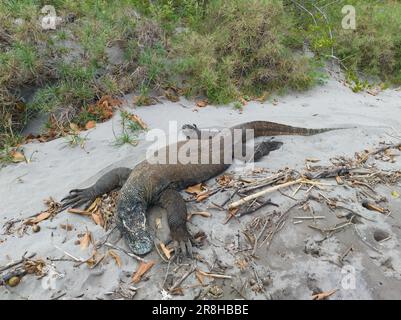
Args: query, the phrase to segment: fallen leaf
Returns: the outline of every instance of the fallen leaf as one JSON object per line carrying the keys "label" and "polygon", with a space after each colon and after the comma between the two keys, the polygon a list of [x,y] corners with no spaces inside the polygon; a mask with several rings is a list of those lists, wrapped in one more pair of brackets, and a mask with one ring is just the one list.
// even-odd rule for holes
{"label": "fallen leaf", "polygon": [[237,266],[238,266],[241,271],[245,271],[248,267],[249,263],[245,260],[247,259],[241,258],[243,259],[236,260],[235,262]]}
{"label": "fallen leaf", "polygon": [[146,123],[138,116],[134,114],[131,114],[127,117],[131,120],[135,122],[140,125],[142,129],[147,129],[148,127]]}
{"label": "fallen leaf", "polygon": [[341,177],[339,176],[337,176],[335,177],[337,184],[342,185],[344,183]]}
{"label": "fallen leaf", "polygon": [[200,284],[203,285],[204,283],[204,275],[202,274],[197,270],[196,269],[195,275]]}
{"label": "fallen leaf", "polygon": [[239,100],[244,107],[247,103],[247,99],[246,101],[243,97],[240,97]]}
{"label": "fallen leaf", "polygon": [[171,294],[174,295],[178,295],[183,296],[184,294],[183,289],[179,287],[180,288],[176,288],[170,291]]}
{"label": "fallen leaf", "polygon": [[197,195],[196,200],[198,202],[200,202],[208,198],[210,194],[210,193],[211,192],[207,191],[205,192],[204,192],[200,194]]}
{"label": "fallen leaf", "polygon": [[87,248],[92,241],[92,235],[88,230],[80,240],[80,244],[81,250],[83,250]]}
{"label": "fallen leaf", "polygon": [[101,199],[100,198],[96,198],[94,202],[90,205],[86,211],[91,212],[95,212],[100,204],[101,203]]}
{"label": "fallen leaf", "polygon": [[36,224],[42,221],[47,219],[51,216],[51,212],[49,211],[43,211],[45,212],[41,212],[40,214],[33,218],[27,219],[29,220],[25,221],[25,224],[30,225]]}
{"label": "fallen leaf", "polygon": [[24,270],[28,273],[30,274],[34,274],[38,276],[42,276],[44,273],[44,268],[46,265],[46,264],[42,259],[39,259],[35,260],[26,260],[23,265]]}
{"label": "fallen leaf", "polygon": [[175,251],[173,250],[175,249],[170,249],[166,247],[164,243],[161,242],[160,245],[160,247],[167,259],[170,260],[171,256],[171,252]]}
{"label": "fallen leaf", "polygon": [[84,215],[88,215],[86,216],[92,215],[92,213],[88,211],[82,210],[72,208],[68,209],[69,214],[70,213]]}
{"label": "fallen leaf", "polygon": [[84,128],[88,130],[96,127],[96,122],[92,120],[90,121],[88,121],[85,126],[86,127]]}
{"label": "fallen leaf", "polygon": [[199,107],[206,107],[208,105],[208,101],[206,100],[198,100],[197,102],[196,100],[196,105]]}
{"label": "fallen leaf", "polygon": [[79,127],[78,125],[74,123],[70,123],[70,129],[75,132],[79,132],[80,130],[79,131]]}
{"label": "fallen leaf", "polygon": [[400,194],[396,191],[392,191],[391,194],[393,198],[399,198],[400,196]]}
{"label": "fallen leaf", "polygon": [[18,151],[12,151],[10,154],[12,158],[12,161],[16,163],[26,161],[26,157],[25,156],[22,152]]}
{"label": "fallen leaf", "polygon": [[306,158],[306,161],[308,162],[317,163],[315,162],[320,162],[320,159],[314,158]]}
{"label": "fallen leaf", "polygon": [[326,299],[326,298],[331,296],[332,295],[339,290],[337,289],[336,289],[329,291],[320,293],[318,294],[312,295],[312,300],[321,300]]}
{"label": "fallen leaf", "polygon": [[101,210],[97,210],[97,212],[91,214],[92,219],[93,219],[96,224],[102,227],[104,227],[104,220],[102,215],[100,211]]}
{"label": "fallen leaf", "polygon": [[202,183],[200,183],[189,187],[185,190],[187,193],[199,195],[200,194],[205,191],[204,190]]}
{"label": "fallen leaf", "polygon": [[120,267],[121,269],[122,264],[120,256],[114,251],[113,250],[109,250],[108,253],[115,261],[119,268]]}
{"label": "fallen leaf", "polygon": [[[96,258],[97,253],[96,249],[94,249],[91,256],[85,261],[86,263],[89,267],[93,267],[98,261]],[[103,257],[98,260],[100,260],[104,258],[104,255]]]}
{"label": "fallen leaf", "polygon": [[227,175],[223,175],[221,176],[217,178],[216,177],[216,181],[217,181],[219,185],[224,186],[230,185],[229,184],[233,181],[232,176]]}
{"label": "fallen leaf", "polygon": [[211,217],[211,214],[208,212],[204,211],[200,211],[198,212],[191,212],[190,215],[189,213],[187,218],[188,222],[194,215],[199,215],[203,217]]}
{"label": "fallen leaf", "polygon": [[142,276],[154,266],[155,262],[152,261],[148,262],[141,261],[141,262],[137,270],[133,275],[132,277],[132,281],[133,283],[137,283],[141,280]]}

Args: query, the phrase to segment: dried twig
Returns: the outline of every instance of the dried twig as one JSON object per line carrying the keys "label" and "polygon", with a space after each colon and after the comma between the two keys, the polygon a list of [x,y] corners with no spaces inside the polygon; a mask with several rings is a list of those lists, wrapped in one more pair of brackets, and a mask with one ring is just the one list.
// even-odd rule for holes
{"label": "dried twig", "polygon": [[184,274],[179,280],[177,280],[169,290],[169,292],[171,292],[178,288],[186,278],[190,275],[196,270],[196,266],[194,265],[192,265],[189,271]]}
{"label": "dried twig", "polygon": [[120,247],[114,245],[108,242],[104,243],[105,247],[106,246],[122,252],[129,256],[130,257],[142,262],[147,262],[144,259]]}
{"label": "dried twig", "polygon": [[234,209],[252,200],[264,195],[286,187],[300,183],[304,183],[305,179],[301,178],[294,181],[287,182],[280,185],[274,186],[258,192],[243,198],[230,204],[228,207],[230,209]]}
{"label": "dried twig", "polygon": [[18,265],[24,262],[28,259],[34,258],[33,257],[37,254],[35,253],[30,254],[27,258],[25,255],[27,254],[25,253],[22,257],[22,258],[12,263],[7,264],[6,266],[0,268],[0,272],[2,272],[13,267]]}

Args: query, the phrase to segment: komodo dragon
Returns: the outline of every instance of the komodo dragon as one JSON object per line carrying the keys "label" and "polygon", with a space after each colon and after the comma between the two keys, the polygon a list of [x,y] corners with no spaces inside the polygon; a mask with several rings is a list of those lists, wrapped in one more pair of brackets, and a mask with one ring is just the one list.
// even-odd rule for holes
{"label": "komodo dragon", "polygon": [[[69,195],[62,200],[64,209],[68,207],[77,207],[91,204],[96,198],[117,188],[121,188],[117,203],[116,224],[131,251],[139,255],[145,255],[153,249],[153,240],[146,224],[146,212],[151,205],[159,205],[167,211],[167,216],[171,237],[174,242],[179,255],[186,253],[192,257],[191,236],[187,228],[187,210],[185,202],[179,191],[189,186],[203,182],[225,171],[231,165],[224,162],[224,146],[219,151],[217,163],[213,161],[203,165],[201,162],[184,164],[180,163],[168,163],[164,164],[149,162],[147,158],[132,169],[126,168],[116,168],[103,175],[93,186],[83,189],[75,189],[70,191]],[[342,128],[309,129],[294,127],[267,121],[253,121],[231,127],[228,132],[233,133],[236,128],[242,131],[242,141],[231,141],[231,146],[236,144],[244,147],[246,138],[244,130],[249,129],[254,130],[254,137],[284,135],[313,135]],[[278,149],[283,143],[270,140],[255,145],[254,152],[254,162],[272,151]],[[191,139],[186,141],[179,141],[175,146],[179,148],[190,141],[198,152],[202,140]],[[221,139],[222,133],[218,133],[214,138]],[[210,148],[206,150],[212,158],[212,152]],[[167,154],[172,145],[166,147]]]}

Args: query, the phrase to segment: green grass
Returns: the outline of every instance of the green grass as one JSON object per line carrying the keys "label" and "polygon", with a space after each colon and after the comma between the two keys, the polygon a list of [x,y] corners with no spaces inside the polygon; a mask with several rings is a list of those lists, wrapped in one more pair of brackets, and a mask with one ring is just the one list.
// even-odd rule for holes
{"label": "green grass", "polygon": [[120,146],[125,144],[129,144],[135,146],[138,144],[138,139],[137,141],[138,133],[143,130],[140,125],[136,122],[130,119],[130,114],[126,111],[122,111],[120,112],[121,120],[121,124],[122,132],[118,135],[115,134],[115,144],[116,146]]}
{"label": "green grass", "polygon": [[[149,104],[152,91],[174,86],[189,97],[201,96],[216,104],[234,102],[245,96],[251,98],[272,93],[282,93],[291,90],[305,90],[316,84],[322,84],[327,80],[322,67],[333,54],[345,71],[351,89],[356,92],[367,89],[373,81],[389,84],[401,84],[401,38],[399,34],[401,15],[401,1],[353,0],[292,1],[288,0],[123,0],[118,3],[104,0],[55,0],[47,2],[40,0],[2,0],[0,4],[0,151],[18,144],[20,134],[26,122],[34,115],[40,112],[56,116],[67,113],[67,117],[58,119],[63,126],[73,121],[82,127],[90,120],[99,121],[99,116],[88,111],[88,107],[104,95],[118,95],[134,91],[139,94],[139,104]],[[44,4],[54,4],[58,16],[63,17],[72,13],[76,16],[74,23],[63,24],[53,31],[43,31],[38,22],[42,15],[40,11]],[[342,15],[341,10],[344,4],[356,6],[357,30],[344,30],[341,26]],[[116,65],[110,63],[106,48],[114,46],[123,51],[123,62]],[[126,120],[123,136],[120,141],[128,144],[137,127]],[[39,88],[28,104],[18,93],[25,87]],[[302,53],[303,43],[307,42],[316,57],[305,57]]]}

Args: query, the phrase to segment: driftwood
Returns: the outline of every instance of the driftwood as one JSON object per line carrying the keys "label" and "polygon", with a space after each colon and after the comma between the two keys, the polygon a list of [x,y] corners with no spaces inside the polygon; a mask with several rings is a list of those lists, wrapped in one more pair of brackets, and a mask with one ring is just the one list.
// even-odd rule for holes
{"label": "driftwood", "polygon": [[349,174],[350,169],[348,167],[342,166],[340,167],[338,167],[330,169],[326,169],[322,171],[315,173],[305,173],[305,177],[309,179],[332,178],[331,177],[343,176],[347,174]]}
{"label": "driftwood", "polygon": [[235,209],[236,208],[252,200],[264,195],[286,187],[305,182],[305,179],[301,178],[294,181],[292,181],[279,185],[271,187],[253,194],[243,198],[239,200],[232,203],[228,206],[229,210]]}
{"label": "driftwood", "polygon": [[379,153],[383,152],[389,149],[397,149],[401,148],[401,143],[397,143],[399,144],[394,144],[388,145],[378,148],[377,149],[367,153],[357,162],[361,163],[365,162],[370,156],[375,155]]}

